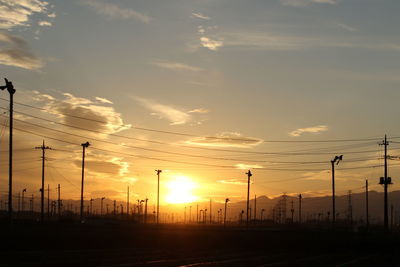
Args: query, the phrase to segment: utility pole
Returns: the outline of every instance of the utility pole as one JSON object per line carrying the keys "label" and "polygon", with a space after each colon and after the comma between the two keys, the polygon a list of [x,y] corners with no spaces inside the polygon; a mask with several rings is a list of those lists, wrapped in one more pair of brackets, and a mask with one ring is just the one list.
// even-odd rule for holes
{"label": "utility pole", "polygon": [[302,205],[301,207],[302,203],[302,196],[303,195],[299,194],[299,220],[298,218],[299,224],[301,224],[302,218],[302,213],[301,215],[302,209]]}
{"label": "utility pole", "polygon": [[103,202],[105,198],[106,197],[102,197],[101,200],[101,210],[100,214],[102,217],[103,213]]}
{"label": "utility pole", "polygon": [[294,221],[294,202],[292,199],[291,204],[291,222],[293,225]]}
{"label": "utility pole", "polygon": [[352,192],[350,189],[348,192],[348,219],[350,223],[351,227],[353,223],[352,208]]}
{"label": "utility pole", "polygon": [[331,159],[332,177],[332,210],[333,212],[332,223],[334,226],[336,221],[335,196],[335,162],[337,166],[342,159],[343,159],[343,155],[339,155],[341,156],[335,156],[335,157],[332,161]]}
{"label": "utility pole", "polygon": [[114,217],[116,214],[116,200],[114,200],[113,205],[114,210],[113,211]]}
{"label": "utility pole", "polygon": [[24,197],[24,193],[25,193],[27,189],[25,187],[22,191],[22,212],[24,212],[25,202]]}
{"label": "utility pole", "polygon": [[191,215],[191,212],[192,206],[189,206],[189,223],[191,223],[191,217],[192,219]]}
{"label": "utility pole", "polygon": [[90,200],[90,206],[89,215],[91,215],[92,217],[93,213],[93,201],[94,201],[92,197]]}
{"label": "utility pole", "polygon": [[369,198],[368,193],[369,195],[368,186],[368,179],[366,179],[366,219],[367,231],[369,227]]}
{"label": "utility pole", "polygon": [[145,201],[145,208],[144,221],[145,225],[147,222],[147,210],[148,202],[148,198],[146,198]]}
{"label": "utility pole", "polygon": [[48,183],[47,195],[48,199],[47,204],[47,216],[49,219],[50,215],[50,187]]}
{"label": "utility pole", "polygon": [[196,206],[197,208],[196,219],[197,217],[196,221],[198,225],[199,221],[199,205],[197,204]]}
{"label": "utility pole", "polygon": [[127,187],[127,215],[129,218],[129,184]]}
{"label": "utility pole", "polygon": [[224,215],[224,228],[226,226],[226,222],[227,210],[227,203],[231,200],[228,198],[225,199]]}
{"label": "utility pole", "polygon": [[81,145],[83,149],[82,154],[82,172],[81,189],[80,214],[80,218],[81,222],[83,222],[84,212],[84,202],[83,204],[84,196],[83,198],[84,192],[84,176],[85,158],[85,151],[90,145],[90,143],[89,142],[83,143]]}
{"label": "utility pole", "polygon": [[60,193],[61,195],[60,191],[61,187],[60,189],[60,184],[58,184],[57,191],[58,196],[57,203],[58,216],[60,217],[61,215],[61,204]]}
{"label": "utility pole", "polygon": [[254,221],[255,223],[257,219],[256,214],[257,216],[256,210],[257,212],[256,205],[256,196],[255,194],[254,203]]}
{"label": "utility pole", "polygon": [[387,147],[389,144],[388,140],[387,142],[387,137],[386,134],[384,140],[379,144],[384,146],[384,177],[380,177],[380,184],[384,185],[384,229],[386,233],[389,231],[388,222],[388,184],[392,184],[391,179],[391,177],[388,177],[387,166]]}
{"label": "utility pole", "polygon": [[184,224],[186,224],[186,208],[187,208],[185,205],[184,210]]}
{"label": "utility pole", "polygon": [[12,82],[5,78],[5,85],[0,87],[1,90],[7,89],[9,93],[10,97],[9,116],[9,180],[8,201],[8,210],[9,220],[11,224],[12,222],[13,217],[12,202],[12,177],[13,171],[12,173],[13,161],[13,97],[16,91],[13,86]]}
{"label": "utility pole", "polygon": [[159,223],[159,200],[160,184],[160,173],[163,171],[158,169],[159,170],[155,170],[157,174],[157,214],[156,221],[158,225]]}
{"label": "utility pole", "polygon": [[247,201],[246,218],[246,227],[248,230],[249,218],[249,202],[250,186],[250,179],[252,175],[251,171],[249,169],[248,172],[244,173],[248,176],[248,180],[247,195]]}
{"label": "utility pole", "polygon": [[209,203],[210,208],[209,215],[209,223],[212,224],[212,199],[210,199],[210,205]]}
{"label": "utility pole", "polygon": [[41,222],[43,222],[44,218],[44,190],[45,172],[45,151],[52,148],[45,146],[45,142],[43,139],[43,142],[41,146],[37,147],[34,148],[37,149],[41,149],[42,151],[42,170],[41,189]]}

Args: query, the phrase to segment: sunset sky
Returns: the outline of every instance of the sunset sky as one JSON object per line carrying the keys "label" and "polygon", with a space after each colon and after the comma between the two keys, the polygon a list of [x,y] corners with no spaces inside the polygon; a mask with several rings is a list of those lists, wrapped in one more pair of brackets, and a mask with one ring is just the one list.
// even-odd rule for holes
{"label": "sunset sky", "polygon": [[[80,189],[82,148],[79,144],[89,141],[92,145],[87,149],[86,164],[85,199],[104,197],[125,200],[127,185],[131,188],[132,200],[148,198],[152,204],[156,198],[156,169],[161,169],[161,199],[163,204],[214,200],[221,201],[227,197],[237,202],[246,198],[246,170],[251,169],[253,173],[252,195],[278,196],[283,193],[291,194],[320,195],[330,194],[330,160],[343,153],[345,159],[337,166],[337,192],[342,195],[348,190],[361,191],[366,178],[371,179],[371,189],[382,191],[377,181],[383,173],[383,147],[378,145],[386,133],[391,139],[389,155],[399,156],[400,127],[399,120],[400,78],[400,2],[396,0],[100,0],[0,0],[0,76],[12,81],[17,91],[15,95],[15,128],[14,195],[26,187],[29,194],[39,195],[41,176],[41,150],[34,149],[44,141],[54,150],[47,150],[46,184],[50,184],[53,196],[57,185],[61,183],[63,198],[79,199]],[[1,91],[0,191],[3,200],[6,196],[8,185],[8,92]],[[391,190],[400,189],[399,170],[396,160],[391,160],[389,174],[395,180]]]}

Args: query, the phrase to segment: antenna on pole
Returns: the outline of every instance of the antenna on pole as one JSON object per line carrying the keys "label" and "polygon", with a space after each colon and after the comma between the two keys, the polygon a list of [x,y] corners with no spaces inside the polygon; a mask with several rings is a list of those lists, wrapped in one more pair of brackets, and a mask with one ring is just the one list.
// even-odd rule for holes
{"label": "antenna on pole", "polygon": [[51,148],[47,146],[45,146],[45,142],[43,139],[43,142],[41,146],[35,147],[35,149],[41,149],[42,151],[42,170],[41,189],[41,221],[43,224],[44,218],[44,195],[45,173],[45,152],[46,150],[50,150]]}

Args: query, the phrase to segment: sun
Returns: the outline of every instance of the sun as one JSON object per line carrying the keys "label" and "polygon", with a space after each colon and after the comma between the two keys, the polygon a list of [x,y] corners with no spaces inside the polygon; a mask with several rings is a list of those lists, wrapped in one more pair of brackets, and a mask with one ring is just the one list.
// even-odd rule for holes
{"label": "sun", "polygon": [[167,181],[168,194],[167,194],[165,199],[167,203],[172,204],[180,204],[193,202],[197,200],[198,199],[195,195],[194,196],[192,191],[196,188],[196,183],[189,179],[188,177],[184,176],[174,176],[173,179],[168,182]]}

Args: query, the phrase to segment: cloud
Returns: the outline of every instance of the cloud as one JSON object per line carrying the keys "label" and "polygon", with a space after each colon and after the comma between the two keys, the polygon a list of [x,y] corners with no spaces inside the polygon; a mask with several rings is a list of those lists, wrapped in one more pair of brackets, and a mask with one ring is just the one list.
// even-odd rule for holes
{"label": "cloud", "polygon": [[28,46],[26,42],[21,38],[10,34],[5,32],[0,32],[0,64],[28,69],[32,70],[41,68],[43,64],[41,60],[34,55],[33,55]]}
{"label": "cloud", "polygon": [[358,29],[354,27],[349,26],[343,23],[337,23],[336,25],[341,28],[345,30],[350,32],[354,32],[358,31]]}
{"label": "cloud", "polygon": [[202,108],[196,108],[198,109],[194,109],[190,111],[187,112],[189,113],[196,113],[205,114],[210,112],[209,110]]}
{"label": "cloud", "polygon": [[173,62],[153,62],[152,64],[159,67],[171,70],[178,71],[184,71],[199,72],[204,71],[204,69],[197,67],[188,65],[183,63]]}
{"label": "cloud", "polygon": [[48,21],[39,21],[38,24],[40,26],[52,26],[52,23]]}
{"label": "cloud", "polygon": [[201,13],[197,13],[193,12],[192,14],[192,18],[193,17],[205,20],[210,20],[211,18]]}
{"label": "cloud", "polygon": [[154,112],[150,115],[154,115],[160,118],[164,118],[171,122],[169,123],[172,125],[186,124],[188,122],[192,119],[192,116],[186,112],[170,106],[158,103],[152,100],[142,98],[138,97],[133,98],[145,107],[150,110]]}
{"label": "cloud", "polygon": [[101,103],[106,104],[113,104],[113,102],[105,98],[97,97],[95,97],[96,100]]}
{"label": "cloud", "polygon": [[306,133],[317,134],[321,132],[328,131],[328,126],[324,125],[320,125],[311,127],[304,128],[300,128],[289,133],[290,136],[292,136],[296,137],[300,136],[304,133]]}
{"label": "cloud", "polygon": [[229,132],[224,132],[212,137],[209,136],[205,137],[198,137],[185,141],[186,144],[197,145],[201,146],[222,147],[230,147],[247,148],[259,145],[264,141],[258,138],[248,137],[243,136],[239,133]]}
{"label": "cloud", "polygon": [[110,3],[100,0],[84,0],[83,3],[91,8],[96,12],[101,15],[107,16],[108,18],[117,19],[134,19],[147,24],[153,19],[146,15],[145,15],[134,10],[133,9],[121,7],[114,3]]}
{"label": "cloud", "polygon": [[256,165],[242,164],[237,164],[234,166],[238,169],[244,169],[242,170],[252,169],[257,169],[264,168],[264,167],[260,165]]}
{"label": "cloud", "polygon": [[8,29],[19,26],[29,26],[29,21],[30,17],[34,14],[46,14],[47,10],[46,6],[49,4],[45,1],[39,0],[0,0],[0,29]]}
{"label": "cloud", "polygon": [[329,4],[333,5],[337,4],[337,0],[280,0],[283,5],[298,7],[302,7],[305,6],[312,4]]}
{"label": "cloud", "polygon": [[224,45],[223,41],[215,40],[212,39],[204,36],[200,38],[201,44],[204,47],[210,49],[208,50],[216,51],[221,47]]}
{"label": "cloud", "polygon": [[242,185],[247,185],[247,179],[228,179],[226,180],[220,180],[217,182],[224,184]]}
{"label": "cloud", "polygon": [[[34,92],[35,94],[34,100],[45,103],[44,108],[51,111],[50,113],[62,119],[63,123],[73,126],[88,129],[104,132],[106,134],[98,134],[92,133],[97,137],[107,137],[107,134],[119,132],[130,128],[130,125],[124,124],[120,113],[116,112],[113,107],[105,106],[100,104],[108,104],[110,103],[96,102],[85,98],[77,97],[69,93],[64,93],[62,98],[60,99],[37,92]],[[77,117],[83,117],[89,120],[81,119]],[[72,128],[68,130],[76,131],[76,129]],[[89,133],[84,130],[85,135]]]}

